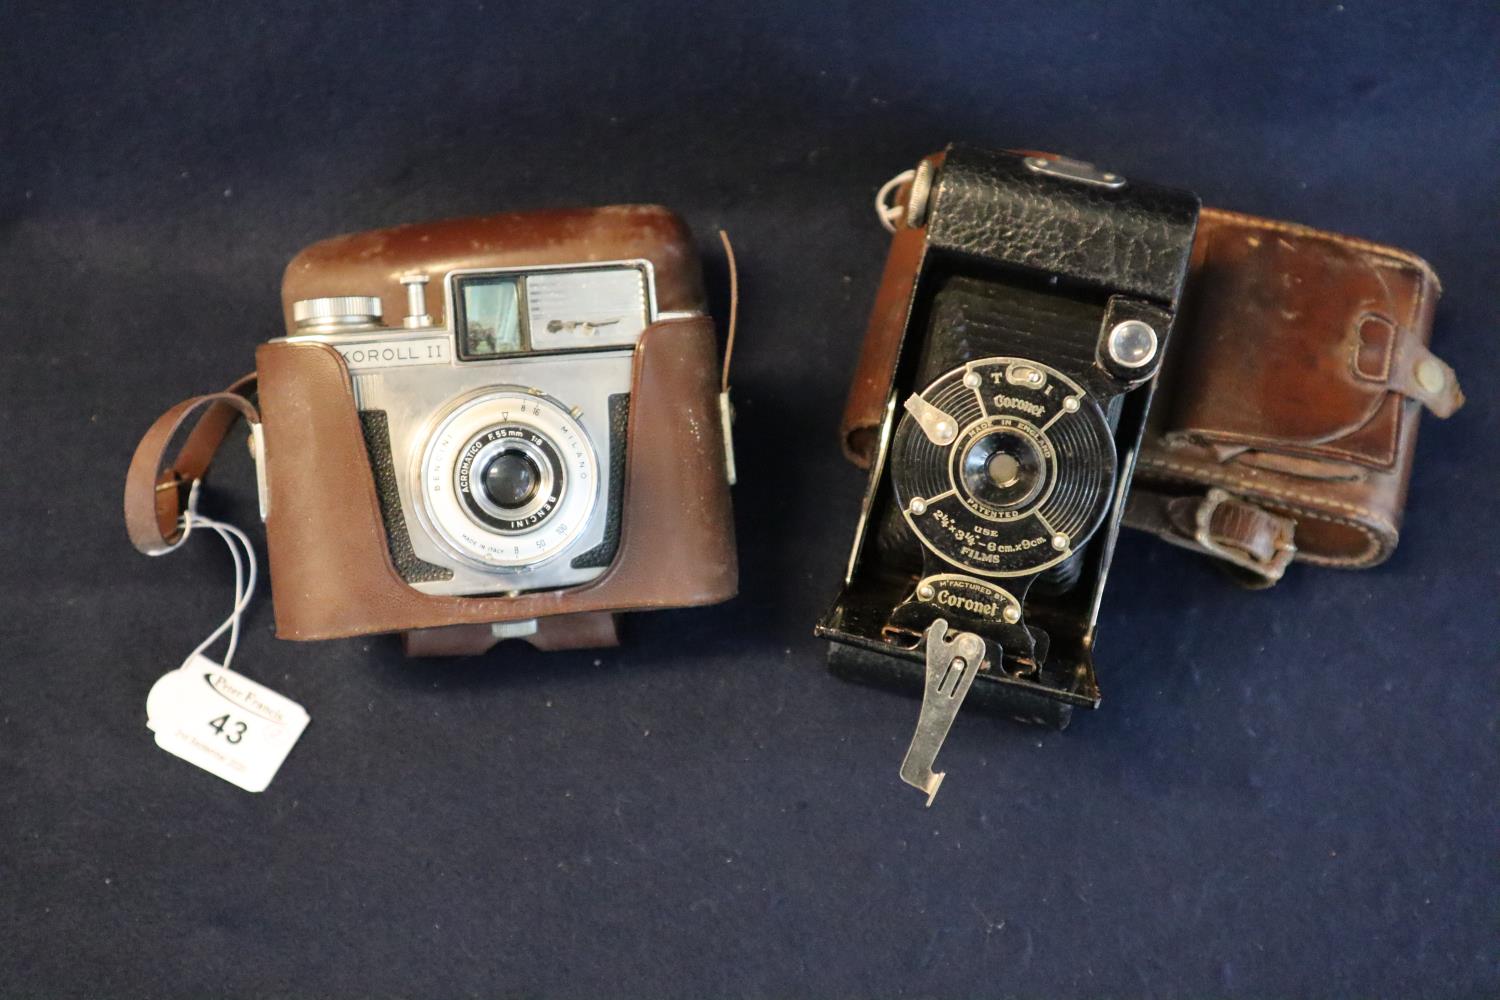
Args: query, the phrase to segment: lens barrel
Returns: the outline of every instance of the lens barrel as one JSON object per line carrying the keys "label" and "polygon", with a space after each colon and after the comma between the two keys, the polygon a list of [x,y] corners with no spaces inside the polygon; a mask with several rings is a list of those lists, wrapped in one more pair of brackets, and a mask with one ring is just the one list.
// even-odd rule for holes
{"label": "lens barrel", "polygon": [[524,454],[516,452],[505,452],[492,459],[485,468],[480,478],[481,487],[490,501],[498,507],[505,509],[516,509],[525,506],[535,495],[542,478],[541,471],[533,460]]}
{"label": "lens barrel", "polygon": [[1040,493],[1045,481],[1045,463],[1034,444],[1023,435],[1012,431],[1001,430],[980,437],[969,447],[962,460],[962,483],[969,493],[984,503],[1003,508],[1015,508],[1028,503]]}

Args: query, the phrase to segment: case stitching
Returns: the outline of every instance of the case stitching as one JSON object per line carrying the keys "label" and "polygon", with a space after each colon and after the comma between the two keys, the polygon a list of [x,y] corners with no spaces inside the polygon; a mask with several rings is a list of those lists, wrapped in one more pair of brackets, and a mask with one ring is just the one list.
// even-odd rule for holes
{"label": "case stitching", "polygon": [[1418,269],[1425,278],[1441,290],[1441,284],[1435,272],[1427,262],[1417,255],[1401,249],[1346,235],[1317,229],[1295,223],[1268,219],[1229,210],[1206,207],[1199,214],[1226,220],[1232,220],[1242,225],[1327,241],[1385,257],[1389,260],[1401,261]]}
{"label": "case stitching", "polygon": [[[1304,504],[1324,504],[1334,506],[1364,517],[1390,533],[1388,538],[1395,538],[1399,533],[1387,520],[1370,510],[1345,502],[1277,488],[1238,477],[1224,475],[1142,455],[1138,462],[1154,469],[1175,471],[1181,480],[1195,485],[1204,479],[1232,488],[1240,488]],[[1366,524],[1356,520],[1326,513],[1315,509],[1299,508],[1299,515],[1356,528],[1370,543],[1370,554],[1356,557],[1340,557],[1298,552],[1298,559],[1325,565],[1367,565],[1394,546],[1387,544],[1387,537],[1379,535]]]}
{"label": "case stitching", "polygon": [[[1379,410],[1388,403],[1383,399],[1374,412],[1360,425],[1337,432],[1339,436],[1313,440],[1303,445],[1310,451],[1315,449],[1326,455],[1349,460],[1353,463],[1383,471],[1393,468],[1398,458],[1399,444],[1404,415],[1400,415],[1394,420],[1389,447],[1389,457],[1381,459],[1378,464],[1373,464],[1368,455],[1345,448],[1339,448],[1331,443],[1366,426],[1379,415]],[[1259,446],[1258,450],[1296,456],[1297,452],[1289,450],[1286,439],[1252,434],[1237,434],[1234,439]],[[1212,442],[1216,440],[1214,432],[1189,428],[1171,432],[1180,435],[1188,435]],[[1387,392],[1385,396],[1395,395],[1401,398],[1398,408],[1410,399],[1392,390]]]}
{"label": "case stitching", "polygon": [[1222,485],[1238,486],[1261,491],[1287,499],[1310,504],[1334,506],[1387,526],[1387,522],[1376,512],[1348,502],[1325,498],[1292,490],[1287,490],[1259,483],[1252,480],[1201,469],[1153,456],[1141,456],[1139,461],[1152,467],[1168,469],[1190,478],[1203,478],[1218,482]]}
{"label": "case stitching", "polygon": [[[1354,321],[1355,336],[1349,366],[1357,378],[1380,385],[1390,391],[1390,380],[1401,330],[1394,321],[1377,311],[1367,310]],[[1364,344],[1363,331],[1366,324],[1372,319],[1390,326],[1392,334],[1389,345],[1383,354],[1381,368],[1377,374],[1366,374],[1359,366],[1359,353]]]}

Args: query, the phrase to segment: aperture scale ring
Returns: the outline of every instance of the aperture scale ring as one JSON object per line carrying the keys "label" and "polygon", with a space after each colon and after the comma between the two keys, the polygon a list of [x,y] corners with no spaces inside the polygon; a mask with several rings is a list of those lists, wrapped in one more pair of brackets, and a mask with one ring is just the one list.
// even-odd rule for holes
{"label": "aperture scale ring", "polygon": [[[598,457],[585,429],[561,402],[526,389],[508,387],[483,390],[457,400],[436,419],[412,475],[420,521],[451,554],[474,566],[487,569],[530,569],[557,558],[579,539],[590,522],[600,497]],[[478,438],[501,428],[513,428],[537,436],[544,444],[541,449],[555,454],[559,462],[549,470],[559,481],[549,486],[557,494],[555,503],[532,524],[513,531],[485,524],[466,504],[459,485],[459,465]]]}

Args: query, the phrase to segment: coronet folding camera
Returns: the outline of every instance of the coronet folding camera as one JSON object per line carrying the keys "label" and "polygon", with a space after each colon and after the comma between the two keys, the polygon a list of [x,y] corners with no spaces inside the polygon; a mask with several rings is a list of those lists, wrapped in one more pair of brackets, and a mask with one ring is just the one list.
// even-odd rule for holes
{"label": "coronet folding camera", "polygon": [[859,679],[925,686],[921,720],[901,772],[904,780],[934,796],[941,779],[932,762],[965,695],[1021,717],[1062,726],[1074,706],[1093,707],[1099,698],[1092,660],[1097,613],[1148,403],[1168,340],[1191,248],[1198,206],[1192,195],[1133,182],[1075,161],[954,147],[914,171],[881,297],[895,288],[905,308],[877,309],[870,337],[887,336],[900,346],[843,590],[817,630],[830,640],[833,669]]}

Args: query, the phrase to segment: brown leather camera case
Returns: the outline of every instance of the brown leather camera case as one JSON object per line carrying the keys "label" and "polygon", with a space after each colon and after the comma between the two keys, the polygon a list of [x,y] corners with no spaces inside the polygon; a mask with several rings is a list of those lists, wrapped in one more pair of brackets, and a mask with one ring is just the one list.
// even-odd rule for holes
{"label": "brown leather camera case", "polygon": [[1464,402],[1454,372],[1427,349],[1440,285],[1427,263],[1406,251],[1306,227],[1218,210],[1205,210],[1200,225],[1183,325],[1138,466],[1126,523],[1225,561],[1250,585],[1273,584],[1291,559],[1355,569],[1381,563],[1397,544],[1422,408],[1447,418]]}
{"label": "brown leather camera case", "polygon": [[[737,563],[718,402],[719,370],[714,324],[706,315],[659,320],[642,332],[635,350],[618,553],[603,575],[580,587],[505,596],[457,597],[428,595],[408,586],[393,565],[348,370],[338,351],[317,342],[269,342],[256,355],[268,507],[266,527],[277,634],[284,639],[309,640],[403,631],[413,655],[479,652],[496,641],[492,623],[539,619],[532,642],[541,648],[611,645],[615,640],[612,612],[712,604],[735,595]],[[701,309],[702,293],[696,251],[679,219],[652,205],[611,208],[498,216],[403,227],[328,240],[306,250],[288,266],[283,292],[290,327],[290,304],[298,298],[383,291],[389,317],[405,307],[398,276],[416,266],[437,274],[461,267],[494,267],[635,258],[652,259],[662,312]],[[141,442],[127,482],[126,513],[132,539],[142,551],[160,551],[176,537],[182,488],[199,478],[235,415],[257,420],[243,381],[230,391],[189,401],[164,415]],[[208,409],[170,467],[160,470],[171,432],[202,406]],[[433,282],[432,312],[442,313],[441,283]]]}
{"label": "brown leather camera case", "polygon": [[[1185,300],[1136,471],[1124,523],[1220,559],[1249,585],[1273,584],[1292,559],[1350,568],[1375,565],[1396,546],[1412,465],[1419,416],[1423,407],[1444,418],[1464,401],[1453,371],[1427,349],[1440,284],[1428,264],[1407,251],[1283,222],[1206,208],[1202,209]],[[851,462],[868,467],[887,402],[910,293],[923,243],[921,230],[897,226],[843,416],[843,445]]]}

